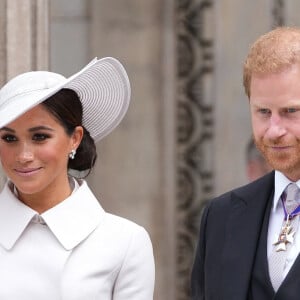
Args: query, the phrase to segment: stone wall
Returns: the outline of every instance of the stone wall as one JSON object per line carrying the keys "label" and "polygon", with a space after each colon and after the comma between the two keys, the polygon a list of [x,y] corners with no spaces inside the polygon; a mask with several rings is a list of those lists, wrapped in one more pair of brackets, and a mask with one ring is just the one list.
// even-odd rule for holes
{"label": "stone wall", "polygon": [[173,80],[174,76],[173,63],[174,48],[167,44],[166,38],[171,43],[173,29],[172,24],[172,10],[166,11],[172,7],[172,2],[156,0],[148,1],[133,0],[123,1],[114,0],[108,1],[96,0],[91,2],[91,46],[92,56],[112,56],[121,60],[124,64],[130,78],[132,90],[131,104],[127,115],[119,128],[99,144],[99,163],[90,181],[98,194],[105,208],[110,211],[128,218],[144,226],[150,234],[153,244],[156,263],[156,284],[155,299],[174,299],[173,289],[175,273],[174,266],[175,239],[173,189],[174,147],[174,132],[172,126],[174,115]]}
{"label": "stone wall", "polygon": [[150,234],[153,243],[156,262],[156,279],[155,300],[189,300],[189,278],[197,237],[201,209],[207,200],[216,195],[247,182],[245,170],[245,147],[251,135],[251,128],[247,100],[242,89],[242,65],[249,46],[259,35],[277,25],[299,25],[300,2],[296,0],[163,0],[109,0],[72,0],[72,6],[69,0],[0,0],[0,84],[20,72],[33,69],[50,69],[68,76],[79,69],[95,56],[114,56],[122,61],[128,72],[132,86],[132,100],[128,113],[120,126],[98,145],[99,160],[89,182],[106,210],[128,218],[144,226]]}

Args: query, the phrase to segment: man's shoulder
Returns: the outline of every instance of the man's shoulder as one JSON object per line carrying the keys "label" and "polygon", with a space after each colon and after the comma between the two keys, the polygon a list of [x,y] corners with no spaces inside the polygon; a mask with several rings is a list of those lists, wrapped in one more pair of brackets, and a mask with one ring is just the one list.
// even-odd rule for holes
{"label": "man's shoulder", "polygon": [[257,197],[258,195],[265,196],[269,196],[272,191],[274,188],[274,171],[272,171],[264,176],[252,182],[233,189],[218,196],[211,200],[212,203],[217,203],[224,204],[227,202],[232,200],[232,198],[248,199],[252,199]]}

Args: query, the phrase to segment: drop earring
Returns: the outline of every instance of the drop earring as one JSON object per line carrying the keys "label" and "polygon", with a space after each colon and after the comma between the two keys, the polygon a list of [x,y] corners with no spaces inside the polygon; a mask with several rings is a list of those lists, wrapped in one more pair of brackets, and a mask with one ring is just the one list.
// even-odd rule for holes
{"label": "drop earring", "polygon": [[73,148],[69,154],[69,158],[73,160],[74,159],[76,154],[76,150],[74,149]]}

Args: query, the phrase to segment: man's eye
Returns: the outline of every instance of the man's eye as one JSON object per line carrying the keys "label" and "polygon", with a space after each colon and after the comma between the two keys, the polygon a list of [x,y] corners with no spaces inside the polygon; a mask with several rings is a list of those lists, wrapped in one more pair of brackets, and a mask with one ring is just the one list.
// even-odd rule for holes
{"label": "man's eye", "polygon": [[266,109],[259,109],[259,112],[262,114],[266,114],[270,113],[270,110]]}
{"label": "man's eye", "polygon": [[0,138],[3,140],[8,143],[10,143],[18,140],[17,139],[14,135],[4,135]]}
{"label": "man's eye", "polygon": [[49,135],[40,133],[41,134],[34,134],[33,138],[31,138],[35,141],[43,141],[47,139],[48,137],[49,139]]}
{"label": "man's eye", "polygon": [[289,113],[293,113],[297,111],[297,109],[295,108],[287,108],[286,112],[287,111]]}

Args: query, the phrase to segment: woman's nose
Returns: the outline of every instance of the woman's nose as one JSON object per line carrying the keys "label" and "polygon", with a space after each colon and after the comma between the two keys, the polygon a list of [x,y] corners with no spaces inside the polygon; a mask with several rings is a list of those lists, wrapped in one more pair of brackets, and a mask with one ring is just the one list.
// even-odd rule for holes
{"label": "woman's nose", "polygon": [[18,154],[18,161],[21,163],[25,163],[33,160],[33,156],[34,157],[32,149],[27,145],[22,145]]}

